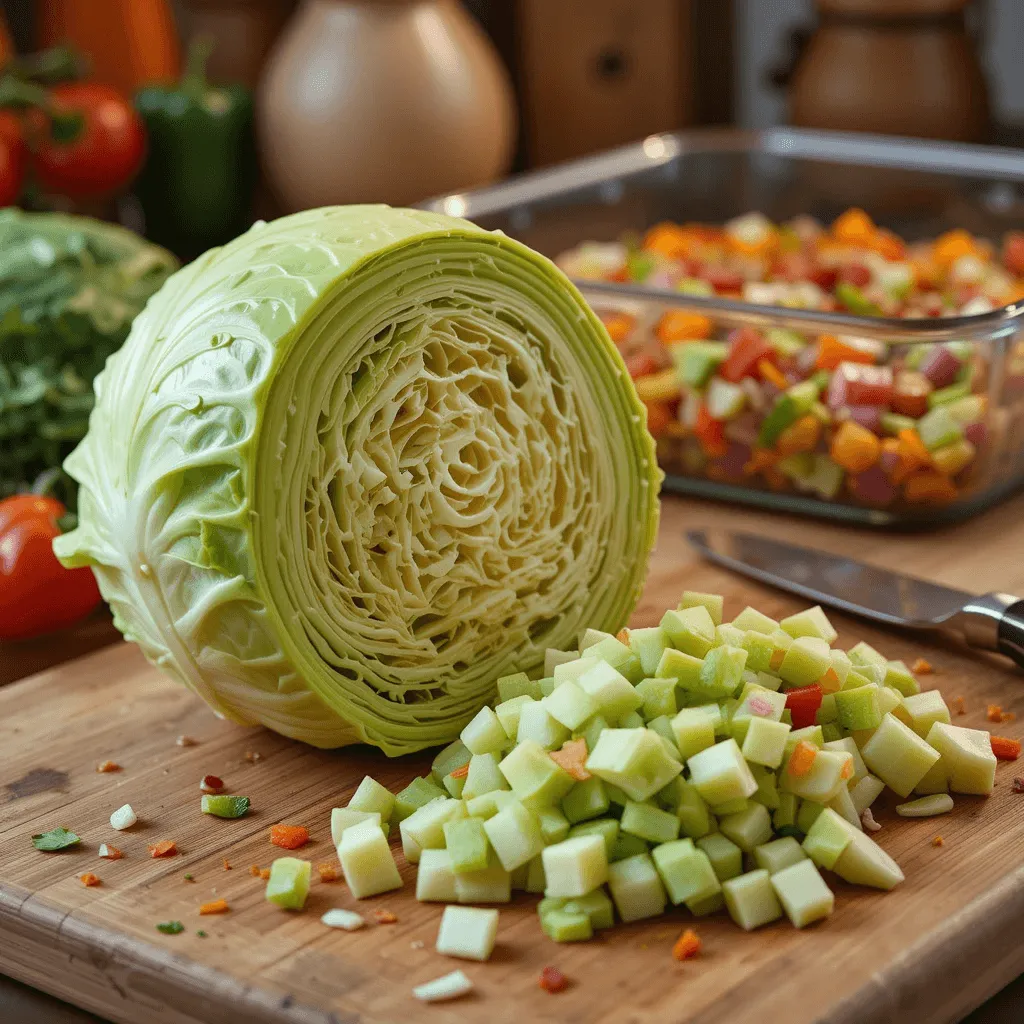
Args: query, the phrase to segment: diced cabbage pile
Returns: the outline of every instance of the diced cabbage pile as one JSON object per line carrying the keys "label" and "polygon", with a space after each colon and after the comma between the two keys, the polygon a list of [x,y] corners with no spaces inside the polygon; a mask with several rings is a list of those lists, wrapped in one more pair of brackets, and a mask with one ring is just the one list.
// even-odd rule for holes
{"label": "diced cabbage pile", "polygon": [[889,890],[905,877],[896,863],[864,830],[865,814],[887,787],[907,801],[899,810],[910,817],[948,811],[953,803],[937,794],[992,792],[996,762],[987,732],[953,726],[949,710],[938,690],[922,691],[911,671],[862,642],[847,652],[832,646],[838,635],[819,607],[777,621],[749,607],[723,624],[721,596],[687,592],[657,627],[622,631],[616,636],[589,629],[574,652],[548,651],[543,679],[514,674],[497,680],[498,702],[481,710],[455,741],[436,756],[430,777],[417,778],[396,796],[367,776],[347,807],[334,810],[331,829],[351,892],[361,898],[401,885],[385,835],[397,823],[406,860],[418,864],[417,898],[448,903],[505,903],[516,889],[542,895],[538,912],[544,932],[555,941],[582,941],[612,924],[656,917],[675,904],[701,917],[724,908],[738,925],[749,930],[786,916],[798,928],[830,915],[835,901],[822,869],[852,883]]}

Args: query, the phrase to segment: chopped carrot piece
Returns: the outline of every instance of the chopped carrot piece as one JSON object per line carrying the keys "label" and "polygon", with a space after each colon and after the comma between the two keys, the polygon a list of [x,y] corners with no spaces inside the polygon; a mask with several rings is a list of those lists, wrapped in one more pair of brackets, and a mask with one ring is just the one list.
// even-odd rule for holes
{"label": "chopped carrot piece", "polygon": [[569,983],[567,977],[558,969],[550,966],[543,968],[539,981],[539,987],[552,995],[563,991],[567,988]]}
{"label": "chopped carrot piece", "polygon": [[258,865],[250,865],[249,872],[252,877],[258,878],[261,874],[261,870]]}
{"label": "chopped carrot piece", "polygon": [[891,262],[904,261],[906,254],[906,245],[896,236],[885,229],[878,228],[874,237],[869,244],[870,248],[877,252]]}
{"label": "chopped carrot piece", "polygon": [[1003,715],[1001,706],[996,704],[989,704],[987,708],[986,716],[989,721],[997,723],[1001,723],[1003,720]]}
{"label": "chopped carrot piece", "polygon": [[1017,760],[1020,755],[1022,746],[1021,741],[1004,737],[992,736],[990,740],[992,750],[998,760]]}
{"label": "chopped carrot piece", "polygon": [[630,634],[628,628],[622,628],[616,635],[616,639],[625,644],[629,644],[629,638]]}
{"label": "chopped carrot piece", "polygon": [[265,869],[261,869],[259,873],[259,877],[264,881],[269,880],[271,872],[269,868]]}
{"label": "chopped carrot piece", "polygon": [[686,255],[695,240],[692,231],[688,231],[685,226],[667,222],[663,222],[654,226],[647,231],[643,239],[642,245],[645,250],[657,252],[671,259],[677,259]]}
{"label": "chopped carrot piece", "polygon": [[702,949],[702,941],[693,929],[686,929],[675,943],[672,950],[673,956],[676,960],[683,961],[693,958],[699,955]]}
{"label": "chopped carrot piece", "polygon": [[634,318],[622,313],[611,313],[601,318],[605,327],[614,344],[619,345],[626,341],[635,326]]}
{"label": "chopped carrot piece", "polygon": [[377,923],[383,925],[397,923],[399,919],[394,913],[386,909],[379,909],[374,911],[374,918]]}
{"label": "chopped carrot piece", "polygon": [[815,365],[817,369],[834,370],[843,362],[873,365],[875,361],[875,357],[871,352],[864,349],[844,342],[834,335],[830,334],[821,334],[818,340],[818,347]]}
{"label": "chopped carrot piece", "polygon": [[954,500],[959,493],[955,484],[945,475],[936,471],[925,470],[911,474],[904,483],[904,494],[908,502],[922,504],[946,504]]}
{"label": "chopped carrot piece", "polygon": [[292,850],[300,848],[309,841],[309,834],[308,829],[302,826],[295,826],[279,824],[271,827],[270,834],[271,843],[282,848]]}
{"label": "chopped carrot piece", "polygon": [[683,310],[669,310],[660,319],[656,329],[658,338],[665,344],[691,340],[704,340],[710,337],[713,331],[713,323],[708,317],[701,314]]}
{"label": "chopped carrot piece", "polygon": [[845,420],[834,434],[830,448],[831,457],[836,464],[851,473],[856,474],[862,473],[876,464],[881,454],[881,443],[878,437],[871,431],[852,420]]}
{"label": "chopped carrot piece", "polygon": [[824,694],[836,692],[842,688],[842,684],[833,668],[829,667],[819,681],[819,685]]}
{"label": "chopped carrot piece", "polygon": [[821,431],[821,424],[817,417],[810,414],[806,414],[795,421],[783,430],[776,440],[775,448],[782,457],[815,450]]}
{"label": "chopped carrot piece", "polygon": [[455,779],[467,777],[469,772],[469,763],[467,762],[466,764],[453,770],[450,774]]}
{"label": "chopped carrot piece", "polygon": [[944,840],[942,836],[936,836],[932,841],[932,845],[936,847],[942,847],[944,844]]}
{"label": "chopped carrot piece", "polygon": [[847,210],[836,219],[832,226],[832,235],[840,241],[852,244],[863,244],[872,239],[876,231],[876,227],[870,216],[862,210],[854,207]]}
{"label": "chopped carrot piece", "polygon": [[809,773],[817,756],[817,748],[802,739],[796,746],[787,765],[787,771],[793,776],[802,776]]}
{"label": "chopped carrot piece", "polygon": [[906,428],[899,431],[897,436],[902,445],[906,455],[914,461],[915,466],[922,467],[931,465],[931,455],[921,440],[916,430],[912,428]]}
{"label": "chopped carrot piece", "polygon": [[156,858],[175,856],[178,852],[175,841],[164,840],[146,847],[151,857]]}
{"label": "chopped carrot piece", "polygon": [[770,382],[781,390],[786,390],[789,386],[789,382],[779,369],[769,359],[760,359],[757,364],[757,369],[763,380]]}
{"label": "chopped carrot piece", "polygon": [[770,668],[774,670],[779,668],[785,656],[785,651],[781,649],[775,649],[770,658]]}
{"label": "chopped carrot piece", "polygon": [[591,777],[585,766],[588,754],[586,742],[582,737],[577,739],[566,741],[560,750],[549,752],[549,756],[572,777],[578,781],[585,781]]}
{"label": "chopped carrot piece", "polygon": [[223,858],[222,863],[223,868],[225,871],[233,869],[227,858]]}
{"label": "chopped carrot piece", "polygon": [[854,770],[853,761],[851,759],[846,762],[841,770],[840,775],[841,779],[848,779],[852,777]]}
{"label": "chopped carrot piece", "polygon": [[1016,713],[1012,712],[1002,712],[1002,722],[1010,722],[1015,721],[1017,717]]}
{"label": "chopped carrot piece", "polygon": [[210,902],[204,903],[199,907],[199,915],[209,915],[225,913],[230,909],[226,900],[222,898]]}
{"label": "chopped carrot piece", "polygon": [[96,771],[99,773],[109,773],[121,771],[121,766],[115,762],[110,760],[106,760],[98,764]]}
{"label": "chopped carrot piece", "polygon": [[965,715],[966,711],[964,699],[961,695],[953,699],[953,704],[956,715]]}
{"label": "chopped carrot piece", "polygon": [[[929,674],[933,672],[933,665],[922,657],[918,657],[915,661],[912,667],[912,672],[919,674]],[[963,701],[963,697],[958,697],[957,700],[961,702]]]}
{"label": "chopped carrot piece", "polygon": [[706,455],[711,458],[724,456],[729,449],[724,438],[724,422],[712,417],[705,402],[700,403],[694,428],[694,434]]}
{"label": "chopped carrot piece", "polygon": [[98,854],[101,858],[111,860],[121,859],[124,856],[121,850],[108,844],[100,844],[99,852]]}
{"label": "chopped carrot piece", "polygon": [[948,268],[962,256],[975,254],[977,250],[976,242],[969,233],[962,229],[954,229],[943,234],[935,240],[932,250],[932,256],[935,262],[941,267]]}
{"label": "chopped carrot piece", "polygon": [[321,863],[317,865],[317,870],[321,882],[332,882],[337,880],[339,876],[337,868],[329,863]]}
{"label": "chopped carrot piece", "polygon": [[93,873],[89,872],[81,875],[79,879],[82,884],[87,887],[95,887],[100,885],[101,881],[99,877]]}
{"label": "chopped carrot piece", "polygon": [[745,474],[751,475],[774,468],[780,458],[779,454],[771,449],[756,447],[752,450],[750,459],[743,469]]}

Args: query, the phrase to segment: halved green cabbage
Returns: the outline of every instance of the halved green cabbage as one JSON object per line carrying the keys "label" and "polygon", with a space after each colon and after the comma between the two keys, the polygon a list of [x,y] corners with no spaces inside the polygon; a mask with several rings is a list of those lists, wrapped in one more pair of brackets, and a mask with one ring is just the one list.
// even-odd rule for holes
{"label": "halved green cabbage", "polygon": [[81,485],[79,527],[54,544],[65,565],[92,565],[119,627],[155,664],[194,690],[224,717],[273,729],[324,748],[368,741],[395,755],[450,741],[493,692],[497,676],[541,666],[545,647],[571,647],[581,627],[622,627],[638,597],[656,530],[659,475],[641,404],[609,336],[571,284],[551,263],[513,240],[460,220],[425,212],[367,206],[317,209],[260,225],[181,270],[154,297],[96,383],[97,403],[87,436],[65,465]]}

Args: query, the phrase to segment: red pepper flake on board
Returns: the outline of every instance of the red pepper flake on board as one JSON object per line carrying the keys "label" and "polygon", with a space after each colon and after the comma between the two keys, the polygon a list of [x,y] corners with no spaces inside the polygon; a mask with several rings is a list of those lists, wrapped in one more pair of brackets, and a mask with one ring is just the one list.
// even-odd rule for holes
{"label": "red pepper flake on board", "polygon": [[963,696],[958,696],[953,699],[952,703],[956,714],[961,716],[966,714],[965,700]]}
{"label": "red pepper flake on board", "polygon": [[221,778],[214,775],[207,774],[201,779],[200,786],[201,791],[205,793],[216,794],[223,793],[225,786]]}
{"label": "red pepper flake on board", "polygon": [[117,848],[104,843],[100,845],[98,852],[100,858],[111,860],[122,859],[123,853]]}
{"label": "red pepper flake on board", "polygon": [[549,966],[542,969],[538,984],[540,988],[551,994],[556,994],[565,990],[569,984],[568,978],[557,968]]}
{"label": "red pepper flake on board", "polygon": [[229,911],[229,905],[225,899],[221,898],[216,900],[202,904],[199,909],[199,915],[209,915],[225,913]]}
{"label": "red pepper flake on board", "polygon": [[1016,794],[1024,794],[1024,777],[1016,777],[1012,783],[1012,792]]}
{"label": "red pepper flake on board", "polygon": [[672,951],[673,956],[676,960],[683,961],[697,957],[702,951],[702,941],[693,929],[686,929],[680,936],[674,945]]}
{"label": "red pepper flake on board", "polygon": [[178,852],[175,841],[164,840],[147,847],[149,853],[152,858],[158,858],[175,856]]}
{"label": "red pepper flake on board", "polygon": [[96,773],[110,773],[117,772],[122,770],[121,766],[116,762],[109,760],[104,760],[97,765]]}
{"label": "red pepper flake on board", "polygon": [[929,674],[934,671],[933,667],[929,661],[922,657],[918,657],[915,661],[912,667],[912,672],[919,674]]}
{"label": "red pepper flake on board", "polygon": [[284,849],[295,850],[305,845],[309,840],[309,830],[302,826],[296,826],[279,824],[271,827],[270,832],[270,842],[275,845]]}
{"label": "red pepper flake on board", "polygon": [[317,871],[321,882],[331,882],[336,881],[339,877],[338,869],[334,866],[328,863],[321,863],[317,865]]}
{"label": "red pepper flake on board", "polygon": [[93,873],[89,872],[81,875],[79,879],[82,884],[87,887],[95,887],[101,885],[101,881],[99,877]]}
{"label": "red pepper flake on board", "polygon": [[399,919],[394,913],[386,909],[379,909],[374,911],[373,915],[376,922],[381,925],[397,923]]}

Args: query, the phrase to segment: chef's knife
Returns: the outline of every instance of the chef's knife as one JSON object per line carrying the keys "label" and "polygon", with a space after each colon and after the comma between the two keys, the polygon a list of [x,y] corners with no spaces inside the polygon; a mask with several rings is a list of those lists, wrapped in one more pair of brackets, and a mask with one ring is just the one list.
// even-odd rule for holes
{"label": "chef's knife", "polygon": [[970,646],[1001,652],[1024,668],[1024,600],[1008,594],[994,593],[978,596],[832,554],[742,532],[715,531],[712,536],[700,529],[687,532],[688,541],[711,561],[755,579],[824,604],[889,625],[921,630],[959,630]]}

